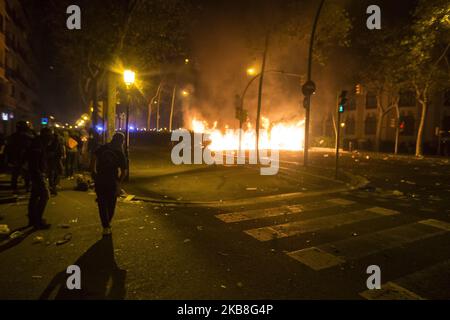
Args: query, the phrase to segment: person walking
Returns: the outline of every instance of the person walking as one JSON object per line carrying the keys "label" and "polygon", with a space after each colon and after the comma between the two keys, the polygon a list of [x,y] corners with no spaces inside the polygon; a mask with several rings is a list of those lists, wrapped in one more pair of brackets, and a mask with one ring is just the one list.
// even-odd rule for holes
{"label": "person walking", "polygon": [[47,229],[51,226],[42,218],[48,201],[50,197],[46,174],[47,172],[47,149],[52,142],[53,134],[52,129],[46,127],[41,130],[40,135],[34,138],[28,152],[28,165],[31,182],[31,192],[28,207],[28,211],[29,225],[33,226],[37,229]]}
{"label": "person walking", "polygon": [[94,179],[100,218],[103,229],[103,236],[111,235],[111,222],[114,215],[117,198],[120,194],[121,188],[121,184],[125,178],[127,169],[126,164],[126,158],[123,149],[125,138],[124,133],[118,132],[113,135],[111,142],[101,146],[94,153],[92,157],[91,166],[92,177]]}

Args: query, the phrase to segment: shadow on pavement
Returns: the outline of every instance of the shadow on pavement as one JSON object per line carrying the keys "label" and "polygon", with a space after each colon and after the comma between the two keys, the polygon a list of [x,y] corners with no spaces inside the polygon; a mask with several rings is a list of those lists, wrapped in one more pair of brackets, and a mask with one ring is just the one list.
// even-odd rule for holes
{"label": "shadow on pavement", "polygon": [[126,270],[120,270],[116,263],[114,255],[113,241],[111,236],[104,237],[88,249],[74,264],[80,267],[81,273],[81,290],[69,290],[66,285],[66,281],[69,276],[66,272],[66,270],[62,271],[55,276],[38,299],[50,299],[51,294],[58,289],[54,300],[89,300],[93,299],[98,300],[106,299],[121,300],[125,298],[126,291],[125,288]]}

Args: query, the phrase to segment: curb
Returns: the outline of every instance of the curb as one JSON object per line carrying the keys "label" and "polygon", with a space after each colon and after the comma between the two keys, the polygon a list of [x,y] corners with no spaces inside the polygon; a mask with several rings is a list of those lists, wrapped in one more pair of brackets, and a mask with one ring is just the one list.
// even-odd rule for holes
{"label": "curb", "polygon": [[348,183],[320,176],[321,178],[345,184],[341,187],[334,188],[321,191],[301,192],[296,192],[279,194],[232,200],[216,201],[181,201],[159,199],[135,195],[134,200],[171,206],[195,207],[200,206],[219,207],[224,206],[239,206],[257,203],[271,202],[276,200],[319,196],[363,188],[371,182],[364,177],[345,172],[341,172],[341,174],[345,175],[349,178],[350,182]]}

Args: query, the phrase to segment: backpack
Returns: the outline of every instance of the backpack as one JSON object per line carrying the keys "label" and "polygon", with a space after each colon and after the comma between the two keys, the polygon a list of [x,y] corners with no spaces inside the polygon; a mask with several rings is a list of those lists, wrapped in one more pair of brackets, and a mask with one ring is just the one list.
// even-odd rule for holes
{"label": "backpack", "polygon": [[102,151],[98,154],[97,159],[96,169],[98,174],[109,173],[115,173],[117,169],[119,161],[118,157],[115,151],[109,147],[108,146],[104,146]]}

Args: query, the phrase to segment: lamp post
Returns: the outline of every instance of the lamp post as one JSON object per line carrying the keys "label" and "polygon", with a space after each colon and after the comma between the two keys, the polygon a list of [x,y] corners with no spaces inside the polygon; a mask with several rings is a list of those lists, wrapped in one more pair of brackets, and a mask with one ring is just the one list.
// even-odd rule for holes
{"label": "lamp post", "polygon": [[132,85],[134,84],[135,80],[135,72],[134,72],[130,70],[125,70],[123,75],[125,84],[127,89],[127,98],[126,119],[125,129],[126,135],[125,148],[125,152],[127,163],[127,174],[126,179],[128,182],[129,178],[129,117],[131,100],[130,91]]}

